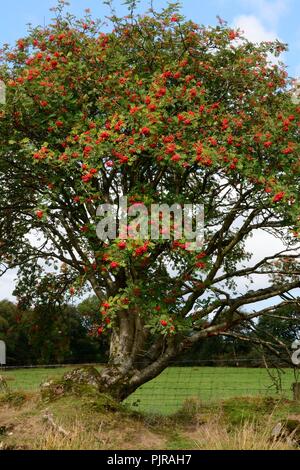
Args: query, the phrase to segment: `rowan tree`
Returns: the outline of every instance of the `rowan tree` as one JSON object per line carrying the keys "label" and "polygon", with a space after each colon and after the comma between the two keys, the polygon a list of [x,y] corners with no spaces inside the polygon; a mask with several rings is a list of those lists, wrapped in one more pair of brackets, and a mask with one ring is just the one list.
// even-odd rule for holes
{"label": "rowan tree", "polygon": [[[99,300],[99,314],[93,327],[96,334],[110,336],[110,362],[99,374],[99,387],[122,400],[142,384],[156,376],[179,354],[211,335],[233,335],[256,317],[276,311],[277,305],[246,314],[245,306],[282,295],[300,286],[297,266],[299,214],[299,107],[291,97],[286,69],[276,58],[287,48],[278,41],[253,44],[222,22],[214,27],[204,27],[182,17],[178,6],[172,5],[159,12],[152,9],[145,15],[138,15],[134,8],[135,1],[128,1],[129,15],[121,19],[112,13],[109,27],[87,13],[82,21],[65,12],[61,1],[55,10],[56,18],[47,26],[33,28],[12,47],[5,46],[2,52],[1,77],[7,88],[6,104],[0,107],[1,255],[3,274],[8,268],[19,267],[19,281],[16,291],[20,304],[50,302],[92,290]],[[188,240],[115,239],[100,241],[96,232],[98,206],[103,203],[115,204],[120,195],[127,196],[131,205],[204,203],[205,227],[204,245],[200,251],[190,251]],[[246,248],[246,240],[260,228],[282,239],[283,251],[253,263]],[[272,274],[265,287],[241,291],[241,282],[263,274]]]}

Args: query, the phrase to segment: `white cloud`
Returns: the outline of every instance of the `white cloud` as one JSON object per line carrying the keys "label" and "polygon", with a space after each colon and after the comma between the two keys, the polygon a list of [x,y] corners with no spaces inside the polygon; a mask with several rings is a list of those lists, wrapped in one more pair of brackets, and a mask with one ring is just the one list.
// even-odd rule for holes
{"label": "white cloud", "polygon": [[260,19],[273,27],[275,27],[279,21],[282,16],[283,15],[288,12],[290,5],[290,0],[242,0],[242,2],[246,7],[251,8]]}
{"label": "white cloud", "polygon": [[246,243],[246,250],[252,253],[252,262],[255,263],[259,262],[262,259],[267,256],[271,256],[285,249],[284,243],[278,238],[260,229],[258,229],[253,232],[253,237],[248,239]]}
{"label": "white cloud", "polygon": [[264,23],[268,24],[272,28],[276,28],[277,25],[282,16],[289,12],[291,9],[291,0],[217,0],[218,5],[221,7],[227,6],[229,1],[231,2],[232,8],[242,12],[246,15],[253,15],[257,17]]}
{"label": "white cloud", "polygon": [[[280,239],[262,230],[257,230],[253,233],[253,237],[248,239],[245,247],[248,252],[253,253],[250,262],[246,265],[253,266],[267,256],[272,256],[286,249],[286,247]],[[256,290],[265,288],[271,285],[269,275],[254,275],[252,278],[253,283],[250,283],[243,278],[239,279],[237,283],[240,295],[250,291],[251,290],[257,291]],[[247,305],[243,307],[243,310],[251,312],[277,304],[281,301],[280,297],[276,296],[265,300]],[[291,291],[295,295],[299,296],[299,289]]]}
{"label": "white cloud", "polygon": [[[275,30],[270,29],[264,26],[263,22],[257,17],[254,15],[240,15],[234,19],[233,24],[233,28],[242,30],[242,35],[250,41],[254,43],[258,43],[266,41],[275,41],[276,39],[281,40]],[[276,64],[284,60],[284,54],[281,54],[280,57],[276,57],[272,54],[268,54],[268,58],[271,63]]]}
{"label": "white cloud", "polygon": [[265,28],[261,21],[256,16],[252,15],[242,15],[234,19],[233,26],[243,31],[246,38],[252,42],[272,41],[277,38],[276,32]]}

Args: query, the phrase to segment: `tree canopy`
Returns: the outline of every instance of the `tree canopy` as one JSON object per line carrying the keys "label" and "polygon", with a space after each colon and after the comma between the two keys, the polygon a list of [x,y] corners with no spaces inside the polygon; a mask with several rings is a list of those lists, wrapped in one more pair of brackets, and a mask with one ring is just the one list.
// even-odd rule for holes
{"label": "tree canopy", "polygon": [[[285,68],[277,59],[286,47],[278,41],[253,44],[222,22],[214,27],[205,27],[183,18],[177,5],[171,5],[160,12],[151,9],[146,15],[138,15],[133,9],[135,2],[129,1],[129,15],[122,19],[112,12],[109,28],[88,13],[83,20],[64,12],[62,1],[55,10],[56,17],[50,25],[32,29],[12,47],[7,46],[3,49],[0,76],[7,86],[7,104],[0,106],[0,214],[0,252],[3,273],[11,267],[19,267],[19,281],[16,291],[21,305],[59,300],[92,289],[99,301],[99,316],[94,326],[95,333],[111,335],[110,365],[101,374],[100,383],[121,399],[165,368],[171,359],[197,342],[213,335],[235,335],[238,327],[279,308],[276,304],[247,315],[242,307],[280,296],[300,286],[298,265],[299,201],[299,106],[291,98],[290,81]],[[189,240],[142,239],[122,238],[100,241],[96,234],[98,204],[117,203],[119,195],[126,196],[131,204],[204,204],[205,243],[199,251],[189,251]],[[245,241],[258,230],[263,230],[281,239],[283,250],[253,263]],[[269,277],[265,287],[241,291],[240,282],[251,282],[254,276]],[[296,302],[297,298],[284,298],[280,305]]]}

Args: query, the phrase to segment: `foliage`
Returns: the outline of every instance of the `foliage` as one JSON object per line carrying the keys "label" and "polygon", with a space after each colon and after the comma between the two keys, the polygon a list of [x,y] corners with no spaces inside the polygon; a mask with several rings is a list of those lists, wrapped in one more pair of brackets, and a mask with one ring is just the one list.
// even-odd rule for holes
{"label": "foliage", "polygon": [[[132,390],[161,371],[174,356],[209,336],[235,333],[236,327],[268,312],[262,309],[249,316],[241,310],[243,306],[280,295],[300,286],[298,271],[299,185],[299,106],[291,100],[288,77],[284,65],[270,62],[270,56],[279,56],[287,47],[277,41],[252,44],[222,22],[214,27],[203,27],[183,18],[177,4],[143,15],[135,14],[135,1],[128,1],[129,15],[123,19],[112,13],[110,30],[105,32],[103,24],[88,14],[82,21],[63,11],[64,2],[59,2],[55,20],[49,25],[32,29],[12,47],[4,47],[0,75],[7,85],[7,102],[0,110],[1,256],[4,271],[19,266],[19,282],[16,292],[22,307],[33,303],[60,302],[91,288],[99,300],[95,333],[112,335],[111,364],[126,364],[122,371],[131,369],[129,383]],[[137,240],[120,235],[119,239],[100,241],[96,233],[99,203],[116,203],[119,195],[125,195],[134,205],[201,203],[205,205],[205,242],[201,251],[190,251],[190,240]],[[282,239],[286,249],[253,264],[244,244],[258,228]],[[270,275],[268,287],[248,290],[255,274]],[[144,372],[136,373],[142,360]],[[241,293],[240,282],[247,290]]]}
{"label": "foliage", "polygon": [[299,338],[299,308],[297,305],[292,307],[287,305],[278,310],[277,311],[275,316],[264,316],[260,318],[258,323],[257,330],[258,333],[265,338],[277,338],[280,340],[289,348],[294,341]]}
{"label": "foliage", "polygon": [[80,311],[80,304],[77,308],[68,305],[55,307],[51,305],[38,305],[34,309],[22,310],[11,302],[7,301],[0,301],[0,338],[6,342],[8,365],[23,365],[69,363],[81,363],[105,360],[105,343],[101,342],[90,335],[89,325],[84,316]]}

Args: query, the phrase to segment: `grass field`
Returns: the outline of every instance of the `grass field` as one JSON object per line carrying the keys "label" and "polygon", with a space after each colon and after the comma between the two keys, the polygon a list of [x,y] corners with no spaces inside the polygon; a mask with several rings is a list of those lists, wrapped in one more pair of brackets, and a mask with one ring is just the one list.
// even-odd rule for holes
{"label": "grass field", "polygon": [[[13,450],[29,449],[40,450],[113,450],[151,449],[172,450],[233,450],[292,450],[300,447],[300,403],[291,400],[291,385],[295,380],[292,370],[285,370],[282,376],[282,390],[277,394],[265,369],[257,369],[226,367],[170,367],[155,379],[141,387],[128,399],[125,405],[116,403],[104,394],[90,390],[86,393],[69,392],[54,399],[42,398],[39,392],[39,384],[51,378],[59,379],[69,368],[40,368],[0,371],[9,386],[9,390],[0,393],[0,449]],[[293,440],[272,438],[273,428],[281,422],[293,436]]]}
{"label": "grass field", "polygon": [[[169,413],[176,412],[183,402],[190,397],[196,397],[203,403],[217,402],[225,399],[234,397],[259,396],[274,396],[278,395],[275,387],[266,370],[258,368],[257,369],[224,367],[170,367],[155,379],[139,388],[136,392],[126,400],[133,406],[137,406],[138,410],[146,412]],[[291,385],[295,380],[294,375],[292,370],[286,370],[282,377],[280,395],[288,398],[292,398]]]}
{"label": "grass field", "polygon": [[[137,410],[148,413],[167,414],[176,412],[185,400],[191,397],[197,397],[202,403],[212,403],[229,398],[237,397],[266,396],[292,398],[291,386],[295,379],[292,370],[284,369],[281,379],[281,391],[277,390],[265,369],[260,368],[210,367],[169,367],[158,377],[141,387],[126,400],[127,404]],[[64,368],[55,368],[51,369],[35,368],[6,371],[1,373],[7,380],[12,391],[37,391],[41,382],[51,378],[58,378],[68,369]]]}

